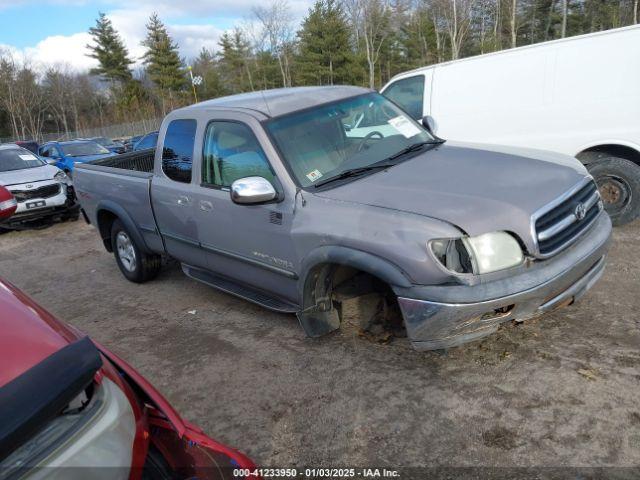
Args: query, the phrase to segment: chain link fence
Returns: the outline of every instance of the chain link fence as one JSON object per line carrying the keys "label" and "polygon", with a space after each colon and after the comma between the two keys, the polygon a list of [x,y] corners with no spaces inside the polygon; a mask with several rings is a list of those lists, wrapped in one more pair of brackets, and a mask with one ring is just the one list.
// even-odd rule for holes
{"label": "chain link fence", "polygon": [[[81,129],[76,131],[43,133],[36,139],[40,144],[49,141],[61,141],[79,138],[106,137],[111,139],[118,138],[126,138],[137,135],[142,135],[151,131],[159,130],[162,118],[156,118],[134,122],[91,128]],[[11,143],[16,141],[29,140],[34,140],[30,137],[25,138],[19,137],[5,137],[0,139],[0,143]]]}

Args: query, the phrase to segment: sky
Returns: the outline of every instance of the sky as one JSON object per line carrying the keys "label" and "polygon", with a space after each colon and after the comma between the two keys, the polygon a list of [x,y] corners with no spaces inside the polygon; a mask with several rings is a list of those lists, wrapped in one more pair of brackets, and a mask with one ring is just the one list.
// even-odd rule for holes
{"label": "sky", "polygon": [[[203,47],[215,50],[220,36],[223,32],[251,20],[253,6],[264,4],[267,0],[102,0],[96,1],[74,0],[49,0],[43,1],[21,0],[0,0],[0,49],[8,49],[37,66],[61,65],[80,72],[95,66],[95,60],[86,56],[86,44],[92,42],[87,30],[94,25],[99,12],[104,12],[111,20],[123,39],[132,57],[138,64],[144,50],[140,44],[145,34],[145,24],[151,13],[155,11],[168,28],[171,35],[179,45],[181,55],[187,59],[195,57]],[[298,23],[306,14],[313,0],[288,0],[291,13]]]}

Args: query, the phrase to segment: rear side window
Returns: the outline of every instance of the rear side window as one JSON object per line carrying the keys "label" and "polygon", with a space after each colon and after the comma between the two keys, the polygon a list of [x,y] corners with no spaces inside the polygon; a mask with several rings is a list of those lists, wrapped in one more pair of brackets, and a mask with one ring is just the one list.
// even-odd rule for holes
{"label": "rear side window", "polygon": [[392,84],[385,90],[383,94],[398,105],[404,110],[413,118],[419,121],[423,116],[423,106],[425,78],[423,74],[399,80]]}
{"label": "rear side window", "polygon": [[197,125],[196,120],[190,119],[180,119],[173,121],[168,125],[165,136],[162,153],[162,167],[163,171],[171,180],[184,183],[190,183],[192,172],[193,154],[196,129]]}

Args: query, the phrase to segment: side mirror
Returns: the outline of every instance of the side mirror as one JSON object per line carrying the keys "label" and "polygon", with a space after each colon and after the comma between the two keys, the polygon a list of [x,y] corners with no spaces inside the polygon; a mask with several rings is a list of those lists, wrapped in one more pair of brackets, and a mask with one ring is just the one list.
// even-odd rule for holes
{"label": "side mirror", "polygon": [[429,115],[427,115],[422,118],[422,124],[426,130],[430,133],[435,136],[437,130],[437,126],[435,121],[433,117]]}
{"label": "side mirror", "polygon": [[343,126],[346,132],[348,132],[352,130],[352,126],[349,124],[343,124]]}
{"label": "side mirror", "polygon": [[276,191],[272,184],[265,178],[257,176],[252,176],[239,179],[233,182],[230,189],[230,195],[233,202],[239,204],[254,204],[266,202],[275,199],[277,195]]}
{"label": "side mirror", "polygon": [[58,162],[59,158],[57,157],[44,157],[44,159],[48,165],[54,165]]}

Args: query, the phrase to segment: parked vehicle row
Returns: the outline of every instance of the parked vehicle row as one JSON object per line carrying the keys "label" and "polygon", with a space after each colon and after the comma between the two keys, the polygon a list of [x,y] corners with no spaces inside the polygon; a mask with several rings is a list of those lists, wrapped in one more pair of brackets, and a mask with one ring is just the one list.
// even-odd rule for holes
{"label": "parked vehicle row", "polygon": [[[159,272],[162,254],[178,259],[188,276],[276,311],[295,312],[305,332],[312,337],[340,328],[340,301],[351,295],[376,294],[380,305],[398,303],[409,338],[417,349],[442,349],[492,334],[502,322],[539,315],[578,300],[602,275],[612,227],[592,177],[578,160],[566,155],[514,147],[478,146],[441,140],[381,94],[358,87],[313,87],[274,90],[217,99],[174,111],[163,120],[154,164],[145,161],[150,151],[79,165],[75,175],[78,197],[88,221],[96,227],[107,250],[111,252],[124,276],[135,283],[150,280]],[[355,126],[360,118],[366,122],[366,129]]]}
{"label": "parked vehicle row", "polygon": [[113,156],[117,154],[110,151],[96,142],[91,140],[70,140],[72,141],[52,142],[47,142],[39,147],[40,156],[51,160],[54,164],[68,175],[72,176],[75,166],[79,164]]}

